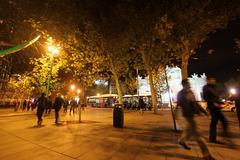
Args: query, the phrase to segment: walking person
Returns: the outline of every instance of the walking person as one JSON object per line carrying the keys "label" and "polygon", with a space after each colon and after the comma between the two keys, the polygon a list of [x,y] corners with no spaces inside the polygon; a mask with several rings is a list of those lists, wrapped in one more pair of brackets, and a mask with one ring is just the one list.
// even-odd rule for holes
{"label": "walking person", "polygon": [[224,137],[228,137],[228,124],[227,120],[221,111],[221,104],[222,102],[220,100],[219,95],[216,89],[216,82],[215,78],[209,77],[207,79],[207,83],[203,88],[203,97],[206,102],[207,102],[207,106],[210,111],[211,117],[210,129],[209,142],[213,143],[222,144],[222,142],[217,141],[217,124],[219,120],[220,120],[223,127],[223,133]]}
{"label": "walking person", "polygon": [[42,116],[44,112],[45,108],[47,104],[47,98],[46,98],[44,93],[42,93],[40,98],[38,98],[37,102],[36,100],[37,112],[38,122],[37,122],[39,126],[42,124]]}
{"label": "walking person", "polygon": [[31,102],[32,101],[28,100],[27,107],[27,111],[29,111],[31,106]]}
{"label": "walking person", "polygon": [[230,98],[235,101],[235,105],[236,113],[238,118],[239,124],[239,129],[240,127],[240,86],[237,90],[236,95],[235,95],[232,97]]}
{"label": "walking person", "polygon": [[59,122],[59,112],[61,108],[61,106],[62,106],[64,102],[63,99],[62,99],[60,94],[58,93],[56,98],[55,99],[54,105],[55,111],[55,124],[58,124]]}
{"label": "walking person", "polygon": [[27,100],[25,99],[23,103],[22,110],[22,111],[26,111],[25,110],[27,106]]}
{"label": "walking person", "polygon": [[145,106],[146,105],[142,97],[139,98],[139,103],[138,103],[140,111],[140,112],[143,116],[144,112]]}
{"label": "walking person", "polygon": [[195,99],[195,97],[190,87],[190,85],[187,79],[183,79],[182,82],[183,89],[178,93],[177,98],[177,106],[181,107],[182,111],[182,114],[186,122],[186,128],[184,129],[182,134],[179,140],[179,144],[185,148],[185,149],[190,150],[191,148],[185,143],[191,138],[192,138],[197,142],[200,147],[201,151],[203,155],[203,159],[208,160],[214,160],[214,159],[211,155],[206,144],[204,140],[200,134],[197,129],[196,123],[194,119],[194,115],[200,113],[201,109],[197,103]]}
{"label": "walking person", "polygon": [[63,104],[64,109],[64,113],[67,113],[68,106],[69,104],[67,99],[64,100],[64,106]]}
{"label": "walking person", "polygon": [[52,106],[52,100],[50,95],[48,98],[47,108],[45,113],[48,114],[52,113],[51,112]]}
{"label": "walking person", "polygon": [[75,111],[75,107],[77,106],[77,104],[76,100],[72,99],[70,103],[70,114],[69,112],[70,116],[72,111],[74,115]]}

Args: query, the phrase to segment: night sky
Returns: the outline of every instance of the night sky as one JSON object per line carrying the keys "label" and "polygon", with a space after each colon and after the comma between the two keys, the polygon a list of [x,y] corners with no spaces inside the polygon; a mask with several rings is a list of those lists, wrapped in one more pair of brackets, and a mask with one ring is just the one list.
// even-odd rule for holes
{"label": "night sky", "polygon": [[[216,77],[219,82],[224,82],[230,79],[231,78],[235,78],[240,75],[240,49],[236,48],[235,38],[240,39],[240,16],[236,19],[231,21],[227,27],[226,29],[222,29],[210,35],[208,39],[202,44],[201,48],[198,49],[195,55],[192,56],[190,61],[189,68],[189,74],[197,73],[198,74],[206,73],[206,75],[210,75]],[[209,50],[211,50],[211,49],[215,50],[211,53],[213,54],[208,54]]]}

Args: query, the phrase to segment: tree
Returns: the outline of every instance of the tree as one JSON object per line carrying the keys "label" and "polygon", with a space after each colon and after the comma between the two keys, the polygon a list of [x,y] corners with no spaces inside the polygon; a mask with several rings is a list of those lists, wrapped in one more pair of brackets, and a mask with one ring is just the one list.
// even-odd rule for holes
{"label": "tree", "polygon": [[98,40],[101,44],[100,43],[101,49],[100,53],[102,58],[106,60],[106,63],[104,64],[111,73],[111,77],[113,78],[118,94],[118,98],[119,104],[122,104],[123,88],[122,84],[126,79],[128,75],[129,64],[129,60],[132,55],[131,55],[129,51],[130,45],[130,38],[127,31],[128,27],[127,16],[129,15],[124,14],[124,11],[128,10],[128,8],[121,8],[124,3],[120,2],[113,2],[108,1],[104,2],[95,1],[88,8],[89,12],[88,17],[89,15],[90,22],[95,30],[99,36]]}
{"label": "tree", "polygon": [[155,73],[153,76],[154,78],[154,85],[157,91],[159,97],[160,97],[162,103],[162,99],[161,95],[164,93],[168,92],[167,83],[166,85],[166,80],[167,78],[170,79],[168,78],[170,77],[166,77],[165,71],[165,67],[163,68],[164,67],[159,67],[159,68]]}
{"label": "tree", "polygon": [[53,59],[52,72],[50,73],[51,62],[50,58],[51,54],[50,52],[47,52],[47,54],[43,54],[42,57],[33,59],[31,61],[31,65],[32,63],[34,67],[30,74],[30,75],[32,78],[31,82],[32,84],[35,88],[36,93],[40,94],[39,95],[46,92],[47,83],[49,74],[51,74],[50,89],[51,93],[56,95],[56,93],[60,91],[63,87],[63,84],[59,76],[59,72],[61,68],[62,70],[66,64],[66,62],[63,57],[63,55],[55,56]]}
{"label": "tree", "polygon": [[239,14],[240,9],[239,3],[234,1],[219,1],[211,0],[201,1],[195,0],[197,1],[185,0],[187,1],[176,2],[171,11],[169,15],[174,24],[174,33],[173,35],[178,44],[177,47],[181,48],[179,54],[181,61],[182,77],[184,79],[188,77],[188,62],[191,55],[195,53],[196,49],[207,39],[209,34],[214,32],[218,29],[224,28],[227,24],[230,19],[237,14]]}
{"label": "tree", "polygon": [[168,18],[166,15],[161,16],[161,13],[156,14],[152,15],[144,12],[143,15],[139,15],[139,21],[135,24],[134,24],[135,29],[137,37],[135,40],[137,48],[137,53],[138,51],[141,55],[142,59],[144,63],[145,69],[146,70],[149,77],[149,82],[151,91],[152,101],[152,105],[154,109],[154,113],[157,113],[158,110],[157,105],[157,90],[155,85],[154,87],[154,77],[153,75],[158,73],[157,70],[161,67],[165,68],[165,65],[169,63],[170,61],[171,53],[169,48],[170,48],[169,44],[165,43],[169,40],[168,39],[172,33],[173,24]]}
{"label": "tree", "polygon": [[[67,58],[67,66],[66,71],[71,74],[74,79],[80,84],[81,88],[81,103],[86,103],[86,97],[85,93],[87,88],[88,87],[94,84],[97,79],[101,77],[101,72],[105,69],[103,65],[101,65],[105,63],[105,59],[99,56],[98,52],[99,52],[98,46],[93,44],[96,42],[92,42],[89,36],[91,35],[85,33],[75,32],[75,35],[69,35],[67,39],[66,39],[64,43],[64,47],[66,51],[69,56]],[[88,31],[88,33],[90,32],[92,31]]]}
{"label": "tree", "polygon": [[18,75],[11,77],[9,82],[8,83],[8,87],[11,91],[12,89],[14,93],[12,98],[16,99],[20,99],[22,100],[27,99],[31,96],[34,89],[31,82],[32,80],[31,76],[29,76],[29,75],[25,73],[26,74]]}

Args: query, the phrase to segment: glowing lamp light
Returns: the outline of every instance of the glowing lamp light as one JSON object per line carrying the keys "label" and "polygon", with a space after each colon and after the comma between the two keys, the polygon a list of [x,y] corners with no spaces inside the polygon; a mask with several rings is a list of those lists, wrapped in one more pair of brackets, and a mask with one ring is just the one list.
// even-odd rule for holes
{"label": "glowing lamp light", "polygon": [[234,95],[236,94],[236,89],[232,88],[231,87],[230,92],[233,96]]}
{"label": "glowing lamp light", "polygon": [[70,87],[72,91],[73,90],[75,89],[75,85],[71,85]]}
{"label": "glowing lamp light", "polygon": [[48,46],[48,50],[52,53],[55,54],[59,53],[59,49],[53,46]]}
{"label": "glowing lamp light", "polygon": [[78,95],[81,91],[79,88],[77,91]]}
{"label": "glowing lamp light", "polygon": [[99,97],[100,95],[98,92],[97,96]]}
{"label": "glowing lamp light", "polygon": [[63,94],[61,97],[62,98],[64,98]]}

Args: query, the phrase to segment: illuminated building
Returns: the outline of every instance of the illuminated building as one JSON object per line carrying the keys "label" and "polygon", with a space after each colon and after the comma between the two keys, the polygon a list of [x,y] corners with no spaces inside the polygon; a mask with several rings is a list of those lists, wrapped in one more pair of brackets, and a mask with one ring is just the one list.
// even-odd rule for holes
{"label": "illuminated building", "polygon": [[[172,101],[176,101],[176,97],[178,92],[182,89],[181,80],[182,82],[181,69],[177,67],[167,67],[166,71],[167,73],[168,80],[170,93],[170,97],[172,98]],[[197,100],[200,101],[202,100],[202,96],[201,95],[202,91],[202,87],[206,84],[206,78],[205,74],[198,76],[197,74],[193,74],[192,76],[188,78],[191,85],[193,91],[195,95]],[[138,77],[139,83],[139,92],[140,96],[141,94],[145,95],[147,94],[151,95],[150,88],[148,77],[145,77],[145,79],[143,79],[140,77]],[[169,93],[167,92],[161,94],[163,104],[164,103],[168,103],[169,101]],[[166,81],[162,82],[165,83],[166,83]]]}

